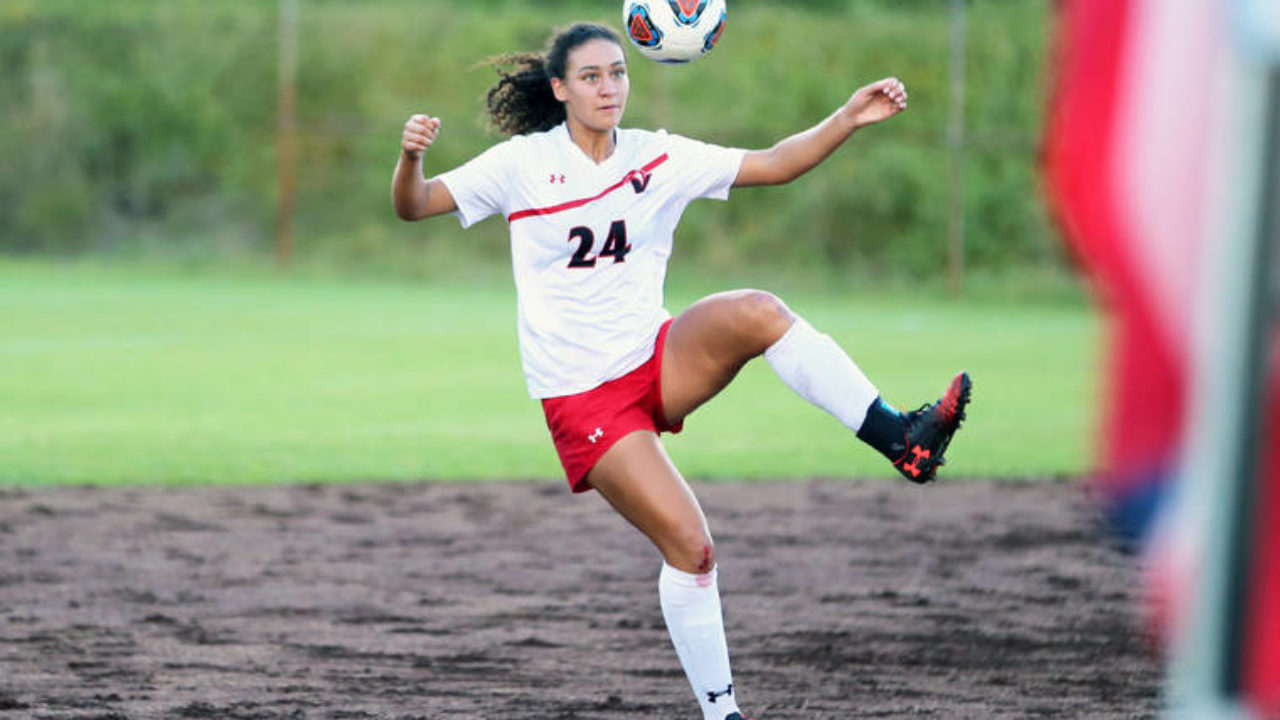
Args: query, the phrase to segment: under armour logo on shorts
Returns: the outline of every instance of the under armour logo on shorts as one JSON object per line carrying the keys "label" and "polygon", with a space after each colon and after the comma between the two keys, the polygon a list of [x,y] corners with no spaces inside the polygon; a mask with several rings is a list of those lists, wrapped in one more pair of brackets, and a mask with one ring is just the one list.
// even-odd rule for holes
{"label": "under armour logo on shorts", "polygon": [[550,176],[550,183],[554,184],[558,183],[563,185],[566,181],[564,174],[558,174],[552,173]]}
{"label": "under armour logo on shorts", "polygon": [[594,432],[589,435],[587,439],[593,444],[597,443],[597,441],[603,437],[604,433],[601,427],[597,427]]}

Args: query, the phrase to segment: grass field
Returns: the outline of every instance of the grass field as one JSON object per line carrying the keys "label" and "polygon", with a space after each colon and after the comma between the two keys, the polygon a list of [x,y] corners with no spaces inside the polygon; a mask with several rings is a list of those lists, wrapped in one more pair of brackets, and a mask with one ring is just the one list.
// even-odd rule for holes
{"label": "grass field", "polygon": [[[538,406],[525,393],[516,347],[513,290],[502,280],[440,284],[177,272],[0,260],[0,484],[222,483],[558,477],[559,470]],[[968,369],[976,381],[969,421],[949,453],[951,476],[1075,474],[1088,469],[1095,437],[1100,325],[1093,311],[1073,303],[959,302],[809,289],[782,293],[790,305],[843,344],[891,401],[909,407],[935,398],[955,370]],[[756,362],[718,399],[696,413],[667,447],[688,477],[746,479],[792,476],[889,476],[886,464],[825,415],[791,395],[763,362]],[[669,290],[668,307],[676,313],[699,295],[730,287],[724,281],[684,280]]]}

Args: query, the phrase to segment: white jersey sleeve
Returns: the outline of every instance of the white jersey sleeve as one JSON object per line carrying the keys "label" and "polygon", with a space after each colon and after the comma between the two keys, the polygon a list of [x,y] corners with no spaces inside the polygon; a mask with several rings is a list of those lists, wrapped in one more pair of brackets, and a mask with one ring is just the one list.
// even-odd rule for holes
{"label": "white jersey sleeve", "polygon": [[494,214],[506,215],[509,211],[511,178],[518,154],[518,138],[513,138],[494,146],[460,166],[437,177],[449,190],[458,208],[453,214],[458,217],[463,227],[468,227]]}
{"label": "white jersey sleeve", "polygon": [[740,169],[746,150],[715,145],[669,133],[666,137],[671,156],[677,160],[680,180],[690,200],[701,198],[727,200],[730,189]]}

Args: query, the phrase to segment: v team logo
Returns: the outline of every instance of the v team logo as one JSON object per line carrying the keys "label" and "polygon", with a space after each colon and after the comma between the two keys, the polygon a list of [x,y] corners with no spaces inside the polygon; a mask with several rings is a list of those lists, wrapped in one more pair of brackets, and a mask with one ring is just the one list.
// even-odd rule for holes
{"label": "v team logo", "polygon": [[626,176],[633,188],[636,194],[640,194],[647,188],[652,176],[650,172],[643,170],[633,170]]}

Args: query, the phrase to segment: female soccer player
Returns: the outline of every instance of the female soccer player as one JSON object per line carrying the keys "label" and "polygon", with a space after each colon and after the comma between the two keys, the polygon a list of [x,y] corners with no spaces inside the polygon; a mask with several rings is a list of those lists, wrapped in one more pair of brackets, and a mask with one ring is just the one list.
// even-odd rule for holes
{"label": "female soccer player", "polygon": [[727,199],[731,187],[784,184],[812,169],[861,127],[888,119],[908,107],[904,84],[891,77],[858,89],[845,104],[820,123],[765,150],[746,151],[707,144],[666,132],[619,128],[630,90],[624,51],[613,31],[599,25],[577,24],[553,37],[545,54],[517,54],[498,59],[500,79],[486,96],[492,125],[512,136],[459,167],[426,179],[423,157],[439,136],[440,118],[414,114],[405,124],[391,193],[396,214],[407,221],[453,212],[465,227],[498,212],[509,222],[518,304],[518,336],[530,396],[542,401],[550,433],[574,493],[594,489],[654,543],[664,559],[658,582],[661,608],[678,655],[706,720],[743,720],[735,699],[722,620],[713,543],[702,508],[660,443],[660,432],[679,432],[687,415],[721,391],[749,359],[764,355],[782,380],[802,397],[829,412],[915,483],[931,482],[969,401],[969,376],[957,374],[939,402],[904,414],[882,402],[874,385],[830,337],[815,330],[774,295],[758,290],[738,290],[705,297],[672,319],[663,306],[663,284],[676,223],[687,204],[697,198]]}

